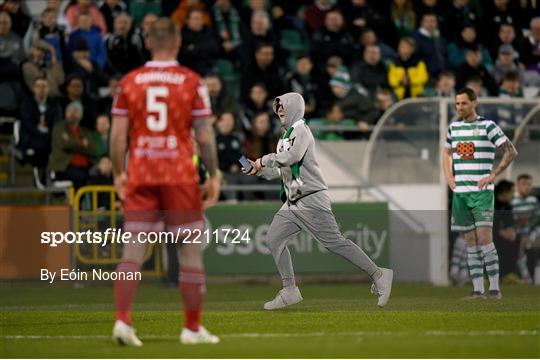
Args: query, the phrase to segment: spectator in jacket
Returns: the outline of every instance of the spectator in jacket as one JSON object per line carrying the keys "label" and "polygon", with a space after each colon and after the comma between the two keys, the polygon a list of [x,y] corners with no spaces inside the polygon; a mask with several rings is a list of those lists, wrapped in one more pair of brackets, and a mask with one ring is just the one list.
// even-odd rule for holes
{"label": "spectator in jacket", "polygon": [[392,31],[388,31],[389,27],[386,23],[390,20],[373,6],[366,0],[350,0],[352,1],[343,2],[341,8],[346,21],[348,31],[355,40],[359,38],[363,30],[367,28],[375,29],[377,33],[381,35],[381,37],[386,39],[392,35]]}
{"label": "spectator in jacket", "polygon": [[[273,46],[274,50],[279,52],[280,49],[278,39],[277,37],[271,28],[270,15],[265,11],[257,11],[252,14],[249,27],[242,39],[241,49],[243,61],[247,62],[251,61],[258,46],[263,43],[271,44]],[[276,56],[277,59],[281,58],[280,56]]]}
{"label": "spectator in jacket", "polygon": [[238,55],[237,53],[242,42],[241,35],[241,21],[240,16],[236,8],[232,5],[230,0],[217,0],[211,10],[215,32],[219,40],[220,45],[222,49],[222,55],[230,60],[236,60]]}
{"label": "spectator in jacket", "polygon": [[150,61],[151,57],[150,53],[145,44],[145,40],[148,33],[152,24],[158,19],[157,15],[153,13],[149,13],[144,16],[140,25],[134,30],[134,35],[137,40],[137,44],[139,49],[140,56],[143,62]]}
{"label": "spectator in jacket", "polygon": [[90,55],[90,51],[84,38],[78,38],[73,48],[72,56],[73,62],[71,68],[70,74],[78,74],[83,78],[85,87],[85,93],[95,99],[99,96],[99,88],[103,86],[107,85],[107,77],[96,62],[91,60]]}
{"label": "spectator in jacket", "polygon": [[309,117],[313,115],[316,109],[317,86],[318,86],[315,76],[312,72],[313,68],[313,64],[309,55],[304,54],[297,57],[295,65],[295,69],[291,75],[290,73],[288,77],[289,91],[296,92],[303,96],[305,103],[305,116]]}
{"label": "spectator in jacket", "polygon": [[67,76],[65,84],[62,86],[62,90],[66,94],[60,98],[59,101],[63,111],[65,112],[67,105],[73,102],[80,102],[82,105],[82,115],[81,126],[91,130],[95,129],[96,111],[96,106],[94,101],[85,92],[85,87],[83,77],[80,75],[75,73]]}
{"label": "spectator in jacket", "polygon": [[274,48],[271,44],[259,44],[259,46],[255,53],[255,61],[246,67],[242,76],[242,83],[241,98],[246,100],[249,95],[249,90],[255,83],[262,82],[265,86],[268,92],[268,97],[273,98],[283,93],[282,75],[281,70],[275,61]]}
{"label": "spectator in jacket", "polygon": [[374,30],[369,28],[365,28],[362,32],[358,42],[353,45],[354,50],[353,58],[353,62],[360,61],[363,59],[363,51],[366,47],[371,46],[379,46],[381,53],[381,57],[385,62],[397,59],[397,53],[393,48],[382,41],[380,41],[377,35]]}
{"label": "spectator in jacket", "polygon": [[536,72],[540,74],[540,16],[533,18],[530,22],[530,32],[529,36],[521,40],[519,46],[519,51],[521,55],[521,60],[524,64],[527,70]]}
{"label": "spectator in jacket", "polygon": [[368,97],[362,94],[357,88],[351,84],[349,74],[344,71],[337,71],[329,82],[334,96],[338,99],[337,104],[341,109],[345,118],[349,118],[355,120],[358,127],[363,133],[365,136],[369,130],[369,126],[374,125],[378,116],[378,112]]}
{"label": "spectator in jacket", "polygon": [[212,30],[207,27],[204,23],[203,11],[194,9],[188,15],[186,23],[181,32],[182,36],[182,46],[178,56],[179,62],[197,72],[203,76],[210,72],[213,66],[213,61],[218,55],[220,50],[219,45]]}
{"label": "spectator in jacket", "polygon": [[6,12],[10,16],[12,23],[12,31],[22,38],[24,38],[27,31],[30,25],[31,19],[28,15],[24,13],[23,9],[21,6],[22,0],[6,0],[2,6],[1,5],[0,11]]}
{"label": "spectator in jacket", "polygon": [[[240,112],[240,119],[242,123],[243,130],[247,133],[252,131],[252,125],[255,115],[263,112],[268,112],[269,115],[273,114],[272,107],[268,104],[269,98],[268,93],[264,84],[262,83],[255,83],[250,90],[248,99],[243,102]],[[271,126],[273,130],[279,130],[279,126],[276,126],[271,122]],[[275,118],[272,116],[271,120]]]}
{"label": "spectator in jacket", "polygon": [[455,76],[453,72],[447,70],[440,73],[435,84],[435,87],[424,90],[424,96],[429,97],[447,97],[454,98],[455,94],[455,89],[456,85]]}
{"label": "spectator in jacket", "polygon": [[8,14],[4,12],[0,12],[0,58],[7,61],[11,63],[15,66],[19,66],[24,58],[24,50],[22,45],[22,41],[19,35],[12,31],[12,20]]}
{"label": "spectator in jacket", "polygon": [[42,169],[46,168],[51,147],[51,134],[53,127],[57,122],[61,121],[63,116],[60,106],[54,99],[49,96],[49,86],[46,77],[36,77],[33,82],[32,88],[32,96],[27,96],[22,103],[20,117],[21,121],[20,138],[17,146],[20,151],[20,156],[19,160],[27,161],[35,167]]}
{"label": "spectator in jacket", "polygon": [[379,47],[375,45],[371,45],[364,48],[363,62],[353,66],[351,70],[351,78],[354,83],[359,83],[365,88],[366,88],[372,99],[375,98],[376,90],[383,87],[388,87],[387,76],[387,69],[381,59],[381,52]]}
{"label": "spectator in jacket", "polygon": [[511,45],[505,44],[500,46],[497,59],[491,73],[496,83],[499,84],[501,83],[505,75],[510,72],[516,72],[519,74],[519,78],[523,80],[523,74],[524,68],[523,64],[518,61],[518,54]]}
{"label": "spectator in jacket", "polygon": [[[64,71],[62,66],[57,60],[55,50],[49,43],[43,40],[38,39],[33,42],[27,61],[22,66],[22,72],[25,83],[29,90],[33,88],[35,79],[42,77],[47,78],[50,96],[57,97],[61,95],[60,88],[64,81]],[[47,59],[47,55],[49,55],[50,59]]]}
{"label": "spectator in jacket", "polygon": [[485,32],[484,38],[488,39],[491,35],[496,33],[500,26],[504,23],[513,25],[517,34],[521,34],[520,14],[516,11],[514,6],[510,2],[509,0],[493,0],[491,6],[486,7],[483,17],[483,28]]}
{"label": "spectator in jacket", "polygon": [[97,113],[106,114],[110,114],[111,112],[113,100],[117,93],[118,89],[118,84],[122,76],[117,75],[112,77],[108,81],[108,90],[106,95],[100,97],[97,101]]}
{"label": "spectator in jacket", "polygon": [[422,15],[420,28],[415,31],[413,37],[416,42],[416,51],[418,56],[425,61],[425,62],[429,75],[434,78],[442,71],[446,69],[446,46],[447,48],[446,40],[442,38],[438,28],[438,24],[436,15],[432,13],[426,13]]}
{"label": "spectator in jacket", "polygon": [[413,9],[412,0],[393,0],[390,10],[390,17],[396,32],[399,38],[411,36],[415,28],[416,24],[416,15]]}
{"label": "spectator in jacket", "polygon": [[388,71],[388,83],[393,90],[397,100],[401,100],[410,97],[417,97],[422,95],[426,84],[428,83],[429,77],[426,65],[423,60],[414,55],[415,47],[415,41],[411,38],[402,38],[399,43],[398,48],[398,52],[399,56],[398,60],[390,64]]}
{"label": "spectator in jacket", "polygon": [[127,7],[126,3],[122,0],[105,0],[100,8],[102,14],[106,24],[108,32],[113,32],[114,26],[114,19],[122,13],[127,12]]}
{"label": "spectator in jacket", "polygon": [[472,77],[478,77],[482,80],[483,86],[487,89],[490,96],[495,96],[498,94],[497,85],[487,69],[482,64],[482,54],[480,45],[470,46],[467,50],[466,55],[466,62],[456,69],[456,84],[458,89],[464,87],[468,79]]}
{"label": "spectator in jacket", "polygon": [[[449,44],[448,49],[448,62],[450,67],[455,69],[456,68],[465,62],[465,55],[468,47],[478,45],[476,30],[472,25],[465,25],[461,31],[460,36],[456,41]],[[488,70],[492,70],[493,64],[492,59],[488,50],[488,49],[483,47],[481,51],[482,51],[482,63]]]}
{"label": "spectator in jacket", "polygon": [[211,18],[207,11],[206,12],[205,3],[201,0],[188,0],[186,1],[180,1],[176,8],[171,15],[171,20],[181,28],[185,25],[188,17],[192,10],[198,10],[202,12],[203,18],[203,24],[209,28],[212,28],[212,23]]}
{"label": "spectator in jacket", "polygon": [[473,7],[469,5],[470,0],[451,0],[445,14],[445,30],[444,34],[447,38],[448,41],[458,41],[459,37],[459,33],[465,26],[469,26],[476,30],[480,24],[479,25],[480,18]]}
{"label": "spectator in jacket", "polygon": [[17,116],[20,103],[20,99],[22,94],[21,81],[20,64],[24,57],[24,53],[21,40],[18,35],[11,31],[11,18],[6,12],[0,12],[0,104],[0,112],[2,115]]}
{"label": "spectator in jacket", "polygon": [[83,38],[86,42],[90,52],[90,59],[98,64],[98,66],[102,69],[106,62],[106,52],[105,45],[98,27],[92,25],[92,18],[87,14],[81,14],[78,18],[78,29],[74,31],[69,35],[68,46],[68,52],[71,54],[79,38]]}
{"label": "spectator in jacket", "polygon": [[81,25],[80,20],[81,15],[85,14],[90,17],[90,26],[88,27],[95,26],[98,28],[100,33],[105,34],[107,31],[107,26],[104,18],[102,14],[98,8],[92,2],[92,0],[76,0],[76,2],[69,5],[66,9],[66,17],[69,24],[72,30],[78,29]]}
{"label": "spectator in jacket", "polygon": [[[243,145],[241,140],[234,131],[235,127],[235,117],[233,113],[225,112],[220,115],[216,123],[216,145],[218,150],[219,168],[226,184],[241,184],[243,175],[240,171],[238,160],[243,155]],[[227,200],[237,198],[237,191],[227,191],[223,193]]]}
{"label": "spectator in jacket", "polygon": [[55,9],[48,7],[43,10],[41,17],[41,22],[34,27],[33,39],[38,38],[46,41],[54,48],[56,57],[58,62],[64,63],[67,55],[67,49],[65,40],[66,36],[64,27],[57,23],[57,13]]}
{"label": "spectator in jacket", "polygon": [[[214,114],[231,113],[235,118],[238,114],[238,104],[236,100],[232,94],[224,89],[223,81],[221,79],[218,74],[209,74],[205,76],[205,81],[207,86],[211,104],[212,112]],[[239,126],[236,127],[239,129]]]}
{"label": "spectator in jacket", "polygon": [[132,19],[130,15],[124,12],[119,14],[114,20],[114,32],[110,34],[106,37],[105,44],[107,55],[107,64],[105,68],[106,72],[111,75],[118,74],[122,74],[123,75],[136,68],[142,65],[143,63],[139,49],[139,45],[137,37],[133,35],[131,31],[132,27]]}
{"label": "spectator in jacket", "polygon": [[489,46],[490,54],[492,58],[496,58],[498,54],[498,50],[501,45],[512,45],[515,49],[518,47],[519,43],[514,26],[511,24],[506,23],[502,23],[499,27],[497,32],[497,36],[490,41],[486,41]]}
{"label": "spectator in jacket", "polygon": [[354,42],[352,37],[344,28],[344,22],[343,15],[338,10],[332,10],[326,14],[324,26],[313,35],[312,42],[312,58],[316,59],[318,69],[323,69],[329,57],[334,56],[338,56],[342,58],[345,65],[348,65],[351,60],[352,52],[352,46]]}
{"label": "spectator in jacket", "polygon": [[54,126],[52,133],[52,149],[49,160],[49,167],[54,173],[53,180],[69,180],[73,182],[75,189],[85,185],[88,181],[91,162],[92,157],[95,156],[95,150],[91,138],[91,132],[80,125],[83,112],[82,104],[79,102],[72,102],[66,107],[65,116],[65,120],[58,123]]}
{"label": "spectator in jacket", "polygon": [[97,116],[96,123],[96,129],[91,135],[91,139],[93,146],[95,150],[95,154],[91,161],[96,164],[102,157],[109,154],[109,150],[110,126],[111,128],[110,118],[108,114],[101,114]]}

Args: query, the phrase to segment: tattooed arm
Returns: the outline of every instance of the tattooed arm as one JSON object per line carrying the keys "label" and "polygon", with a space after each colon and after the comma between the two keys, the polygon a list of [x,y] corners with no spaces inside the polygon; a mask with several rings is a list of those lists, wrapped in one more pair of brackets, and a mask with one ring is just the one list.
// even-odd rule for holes
{"label": "tattooed arm", "polygon": [[480,190],[484,189],[491,183],[495,181],[496,177],[502,173],[509,165],[514,159],[518,153],[511,141],[508,139],[502,144],[501,144],[500,148],[503,152],[503,156],[500,162],[496,168],[492,172],[489,176],[483,178],[478,181],[478,186]]}
{"label": "tattooed arm", "polygon": [[209,177],[204,185],[204,191],[206,194],[206,198],[204,202],[204,207],[205,209],[214,205],[218,200],[220,192],[220,182],[218,176],[218,163],[217,150],[214,131],[212,126],[212,122],[210,118],[198,119],[194,122],[195,138],[198,144],[200,151],[200,155],[205,166],[209,174]]}

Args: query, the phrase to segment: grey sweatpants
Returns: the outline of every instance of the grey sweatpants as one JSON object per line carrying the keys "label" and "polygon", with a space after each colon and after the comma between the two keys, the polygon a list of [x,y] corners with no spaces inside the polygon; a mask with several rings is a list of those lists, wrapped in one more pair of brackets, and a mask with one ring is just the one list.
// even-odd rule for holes
{"label": "grey sweatpants", "polygon": [[300,230],[304,230],[326,248],[332,252],[340,255],[371,276],[377,271],[378,267],[366,254],[361,248],[350,240],[345,238],[340,232],[334,216],[331,210],[331,203],[327,192],[323,190],[300,199],[294,204],[284,203],[280,210],[275,215],[267,233],[267,243],[282,279],[283,287],[295,286],[294,272],[290,253],[287,247],[288,243]]}

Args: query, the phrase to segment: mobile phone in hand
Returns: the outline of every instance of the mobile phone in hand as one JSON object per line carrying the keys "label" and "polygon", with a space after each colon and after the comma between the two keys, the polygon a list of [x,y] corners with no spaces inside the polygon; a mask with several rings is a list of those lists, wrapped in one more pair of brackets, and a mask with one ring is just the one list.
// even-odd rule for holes
{"label": "mobile phone in hand", "polygon": [[240,164],[241,164],[243,168],[245,168],[247,172],[249,172],[251,171],[253,167],[246,157],[243,154],[239,160],[238,160]]}

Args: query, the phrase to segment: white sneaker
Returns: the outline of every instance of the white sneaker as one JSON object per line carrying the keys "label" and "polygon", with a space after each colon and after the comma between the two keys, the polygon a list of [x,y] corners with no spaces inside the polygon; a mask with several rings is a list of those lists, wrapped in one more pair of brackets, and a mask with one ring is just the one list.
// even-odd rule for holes
{"label": "white sneaker", "polygon": [[201,325],[199,325],[199,331],[195,332],[187,328],[183,328],[180,337],[180,342],[183,344],[216,344],[220,342],[220,338],[208,332],[208,330]]}
{"label": "white sneaker", "polygon": [[393,276],[393,270],[384,268],[380,268],[382,274],[379,279],[375,280],[371,287],[371,293],[378,295],[378,307],[384,307],[388,301],[391,293],[392,284]]}
{"label": "white sneaker", "polygon": [[116,320],[114,325],[112,339],[120,345],[132,346],[137,347],[141,347],[143,344],[140,339],[136,336],[134,328],[120,320]]}
{"label": "white sneaker", "polygon": [[299,290],[297,286],[291,287],[281,289],[273,300],[269,301],[264,304],[264,310],[274,310],[283,308],[292,305],[296,304],[302,301],[303,299]]}

